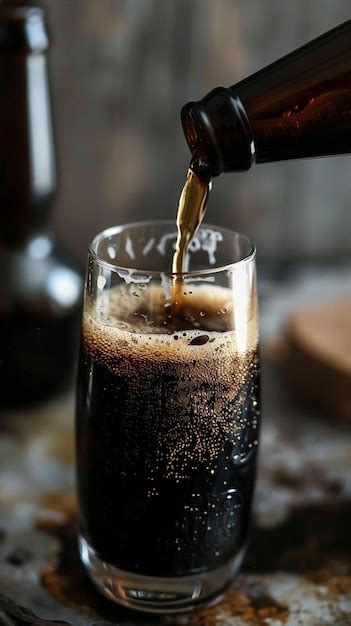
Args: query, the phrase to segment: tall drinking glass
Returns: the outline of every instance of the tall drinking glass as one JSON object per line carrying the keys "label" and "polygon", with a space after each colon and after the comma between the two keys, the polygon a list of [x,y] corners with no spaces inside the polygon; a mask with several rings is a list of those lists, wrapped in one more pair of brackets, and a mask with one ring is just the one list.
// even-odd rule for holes
{"label": "tall drinking glass", "polygon": [[[188,271],[178,277],[169,273],[177,232],[173,223],[164,221],[131,224],[108,229],[94,239],[89,250],[78,383],[76,436],[81,558],[90,577],[101,591],[110,598],[132,608],[155,612],[180,612],[220,597],[239,568],[245,550],[255,475],[259,420],[258,314],[254,247],[245,236],[223,229],[203,224],[192,242],[187,260]],[[177,304],[172,303],[172,289],[176,279],[182,286]]]}

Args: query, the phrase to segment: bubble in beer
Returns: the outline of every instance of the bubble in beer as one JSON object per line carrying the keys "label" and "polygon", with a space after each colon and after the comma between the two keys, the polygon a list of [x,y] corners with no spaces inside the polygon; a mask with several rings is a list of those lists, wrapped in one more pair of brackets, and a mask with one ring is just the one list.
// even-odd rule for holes
{"label": "bubble in beer", "polygon": [[[211,295],[204,286],[191,286],[192,295],[187,296],[176,311],[165,308],[164,289],[148,285],[136,299],[125,286],[103,291],[94,308],[87,308],[84,315],[82,365],[80,370],[78,424],[78,478],[81,501],[81,523],[83,531],[102,558],[122,569],[155,576],[187,574],[207,568],[218,567],[243,548],[253,485],[259,411],[257,389],[258,364],[257,351],[257,323],[253,315],[246,322],[246,345],[238,347],[234,326],[230,290],[213,286]],[[226,310],[218,319],[217,311]]]}

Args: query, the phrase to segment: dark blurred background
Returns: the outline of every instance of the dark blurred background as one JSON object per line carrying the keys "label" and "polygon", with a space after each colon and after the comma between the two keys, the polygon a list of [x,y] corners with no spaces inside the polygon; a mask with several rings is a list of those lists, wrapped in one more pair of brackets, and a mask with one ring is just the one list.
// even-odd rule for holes
{"label": "dark blurred background", "polygon": [[[52,31],[51,71],[60,167],[60,185],[54,218],[55,228],[77,259],[84,261],[88,242],[95,233],[112,224],[154,217],[175,217],[178,198],[190,157],[180,125],[179,109],[186,101],[199,98],[215,86],[232,84],[350,17],[350,0],[296,0],[292,3],[275,0],[89,0],[46,0]],[[256,241],[261,259],[329,258],[350,254],[351,194],[349,181],[350,157],[341,157],[302,162],[261,165],[244,174],[225,175],[215,182],[206,220],[245,232]]]}

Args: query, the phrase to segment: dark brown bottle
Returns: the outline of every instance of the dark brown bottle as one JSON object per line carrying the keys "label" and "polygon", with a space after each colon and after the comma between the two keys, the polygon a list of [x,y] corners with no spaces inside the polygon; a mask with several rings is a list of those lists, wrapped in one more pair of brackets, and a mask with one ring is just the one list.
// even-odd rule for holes
{"label": "dark brown bottle", "polygon": [[182,110],[182,122],[187,141],[193,156],[192,167],[200,179],[207,180],[224,172],[248,170],[254,163],[259,163],[301,158],[350,153],[351,149],[351,20],[339,26],[231,87],[214,89],[200,101],[186,104]]}
{"label": "dark brown bottle", "polygon": [[82,282],[80,275],[57,249],[54,238],[48,229],[48,216],[56,188],[56,170],[47,63],[48,37],[43,9],[38,6],[11,2],[0,4],[0,213],[0,405],[28,404],[45,398],[65,386],[71,378],[75,357],[79,323]]}

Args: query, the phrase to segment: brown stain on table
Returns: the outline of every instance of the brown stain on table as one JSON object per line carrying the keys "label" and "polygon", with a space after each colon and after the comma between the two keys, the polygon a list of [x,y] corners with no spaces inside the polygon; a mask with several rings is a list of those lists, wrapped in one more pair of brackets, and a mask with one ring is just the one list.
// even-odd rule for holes
{"label": "brown stain on table", "polygon": [[[53,492],[48,492],[41,494],[38,500],[38,506],[43,512],[37,514],[37,526],[40,527],[41,522],[44,526],[51,520],[45,515],[45,511],[52,511],[61,514],[67,518],[70,519],[75,517],[77,508],[76,495],[75,489],[71,488],[71,489]],[[54,522],[54,528],[59,524],[58,522]],[[47,526],[45,530],[49,530]]]}
{"label": "brown stain on table", "polygon": [[59,461],[67,465],[71,465],[74,461],[74,441],[73,434],[70,431],[57,434],[53,439],[48,442],[47,446],[46,453],[49,458],[54,458]]}
{"label": "brown stain on table", "polygon": [[[227,594],[223,602],[219,605],[221,613],[231,616],[240,617],[243,621],[251,626],[267,626],[267,619],[271,619],[282,624],[286,623],[289,616],[289,612],[288,608],[280,604],[273,599],[261,585],[254,585],[245,592],[238,591],[242,580],[240,576],[236,583]],[[214,607],[210,609],[204,609],[191,615],[188,622],[189,626],[215,626],[218,622],[218,608]]]}

